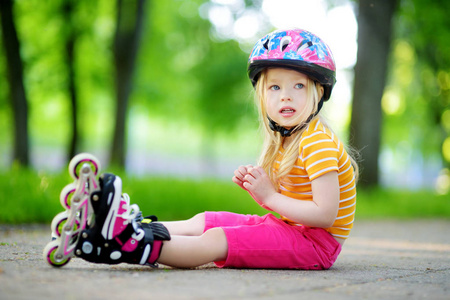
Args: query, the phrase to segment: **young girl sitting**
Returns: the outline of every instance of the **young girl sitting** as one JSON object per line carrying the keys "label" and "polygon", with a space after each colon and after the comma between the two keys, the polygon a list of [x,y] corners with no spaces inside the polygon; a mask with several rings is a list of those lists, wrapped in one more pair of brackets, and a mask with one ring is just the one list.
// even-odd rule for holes
{"label": "young girl sitting", "polygon": [[109,173],[100,179],[102,190],[99,205],[94,206],[95,224],[81,234],[77,247],[77,255],[88,261],[113,264],[122,262],[151,265],[157,263],[177,267],[195,267],[212,261],[219,267],[254,268],[324,269],[330,268],[336,260],[353,225],[355,211],[357,167],[341,142],[319,115],[323,103],[329,99],[335,82],[335,65],[330,49],[320,38],[305,30],[289,30],[270,33],[257,42],[249,58],[248,73],[255,90],[260,117],[265,135],[264,145],[258,166],[241,166],[234,173],[233,182],[248,192],[259,205],[280,215],[280,219],[269,213],[263,216],[237,214],[226,212],[203,212],[186,221],[157,222],[155,218],[136,219],[138,208],[130,203],[126,194],[122,195],[120,178]]}

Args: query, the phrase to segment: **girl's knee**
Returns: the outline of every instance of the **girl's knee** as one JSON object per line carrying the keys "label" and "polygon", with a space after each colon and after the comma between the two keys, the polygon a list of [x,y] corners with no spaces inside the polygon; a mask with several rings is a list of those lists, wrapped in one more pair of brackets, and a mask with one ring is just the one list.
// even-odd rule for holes
{"label": "girl's knee", "polygon": [[220,227],[215,227],[207,230],[201,235],[205,237],[218,238],[223,238],[225,237],[225,233],[223,229]]}
{"label": "girl's knee", "polygon": [[188,226],[186,227],[190,229],[190,231],[188,235],[192,235],[197,236],[201,235],[204,231],[205,227],[205,213],[200,213],[187,220]]}
{"label": "girl's knee", "polygon": [[212,251],[217,254],[216,260],[220,260],[226,258],[228,251],[228,243],[225,232],[222,227],[216,227],[207,230],[202,234],[201,238],[204,246]]}
{"label": "girl's knee", "polygon": [[201,226],[203,230],[205,226],[205,213],[203,212],[201,213],[199,213],[192,217],[189,221],[198,225],[202,225]]}
{"label": "girl's knee", "polygon": [[205,213],[203,212],[201,213],[199,213],[194,216],[189,220],[191,220],[195,222],[203,222],[204,224],[205,220]]}

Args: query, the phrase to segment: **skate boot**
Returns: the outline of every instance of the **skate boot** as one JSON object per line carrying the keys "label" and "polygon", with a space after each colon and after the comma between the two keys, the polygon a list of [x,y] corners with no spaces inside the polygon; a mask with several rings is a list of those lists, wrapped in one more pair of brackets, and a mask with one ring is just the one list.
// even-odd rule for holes
{"label": "skate boot", "polygon": [[94,193],[91,198],[95,217],[93,224],[82,231],[76,246],[75,255],[90,262],[112,264],[125,263],[147,265],[154,265],[160,253],[163,240],[170,240],[170,236],[168,230],[160,223],[155,222],[157,218],[147,219],[142,219],[139,208],[136,204],[130,205],[130,200],[127,194],[121,194],[122,184],[120,177],[110,174],[104,174],[100,179],[100,190]]}
{"label": "skate boot", "polygon": [[74,251],[80,232],[86,228],[92,221],[93,211],[90,202],[90,197],[94,192],[99,191],[100,187],[96,177],[100,170],[100,162],[93,156],[86,153],[82,153],[75,156],[69,163],[69,173],[75,181],[62,189],[60,196],[60,202],[65,211],[58,214],[53,218],[51,226],[52,236],[52,241],[48,243],[44,249],[43,253],[48,263],[54,266],[59,267],[67,264],[74,255]]}

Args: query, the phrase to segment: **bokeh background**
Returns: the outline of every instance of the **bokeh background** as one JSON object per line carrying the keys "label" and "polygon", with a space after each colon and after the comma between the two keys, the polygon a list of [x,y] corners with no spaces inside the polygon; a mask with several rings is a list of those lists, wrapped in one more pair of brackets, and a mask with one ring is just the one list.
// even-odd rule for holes
{"label": "bokeh background", "polygon": [[[248,54],[257,40],[274,29],[298,27],[314,32],[331,46],[337,65],[337,84],[323,112],[341,138],[361,153],[360,203],[362,216],[402,215],[450,217],[450,34],[450,1],[400,0],[355,1],[345,0],[116,0],[48,0],[2,0],[0,42],[0,192],[3,209],[0,222],[46,222],[57,209],[51,203],[58,203],[59,191],[69,179],[66,170],[69,159],[78,152],[90,152],[100,158],[104,170],[114,171],[128,179],[128,188],[142,207],[151,199],[164,202],[159,209],[168,211],[167,202],[173,203],[169,217],[184,217],[196,210],[215,209],[246,210],[251,201],[229,184],[235,168],[242,164],[255,164],[261,145],[261,139],[251,86],[246,74]],[[185,212],[182,203],[200,202]],[[235,201],[234,206],[226,206],[228,192]],[[256,205],[249,210],[260,212]],[[49,212],[43,213],[42,202]],[[17,205],[28,208],[17,211]]]}

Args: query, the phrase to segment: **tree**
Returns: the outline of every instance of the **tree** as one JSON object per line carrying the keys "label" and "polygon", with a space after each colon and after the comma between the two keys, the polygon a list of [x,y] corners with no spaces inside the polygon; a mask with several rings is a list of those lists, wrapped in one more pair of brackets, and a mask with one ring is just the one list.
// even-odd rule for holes
{"label": "tree", "polygon": [[62,5],[62,14],[65,20],[69,20],[65,24],[66,33],[65,38],[66,63],[67,67],[68,77],[68,90],[71,106],[71,128],[72,130],[68,150],[68,156],[69,158],[73,157],[77,153],[77,149],[79,137],[78,124],[77,92],[75,82],[75,52],[74,48],[76,39],[76,32],[73,24],[72,17],[75,2],[72,0],[66,0]]}
{"label": "tree", "polygon": [[114,43],[114,61],[116,81],[116,98],[117,102],[116,113],[116,119],[113,142],[111,152],[111,162],[121,167],[125,167],[125,161],[126,151],[125,147],[126,135],[126,122],[127,110],[130,93],[132,89],[132,80],[135,67],[135,63],[140,41],[144,18],[144,6],[145,0],[117,0],[117,22]]}
{"label": "tree", "polygon": [[10,99],[14,118],[14,136],[13,159],[21,164],[25,166],[29,166],[28,115],[28,107],[25,89],[23,81],[23,67],[22,60],[20,56],[20,45],[14,20],[13,13],[13,0],[0,0],[0,6],[1,22],[3,43],[5,50],[6,57],[9,88]]}
{"label": "tree", "polygon": [[358,47],[357,62],[355,68],[355,73],[352,110],[350,129],[350,137],[353,147],[360,151],[363,158],[361,164],[362,168],[361,185],[372,186],[378,184],[378,156],[380,151],[381,129],[382,120],[381,101],[386,81],[388,58],[390,51],[392,27],[392,19],[398,4],[398,0],[360,0],[358,15]]}

